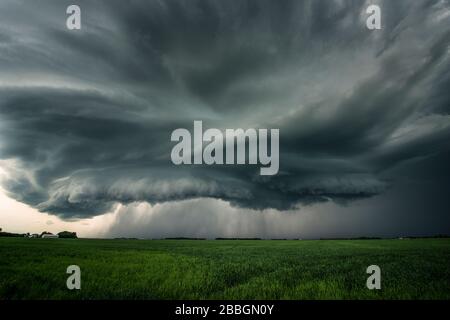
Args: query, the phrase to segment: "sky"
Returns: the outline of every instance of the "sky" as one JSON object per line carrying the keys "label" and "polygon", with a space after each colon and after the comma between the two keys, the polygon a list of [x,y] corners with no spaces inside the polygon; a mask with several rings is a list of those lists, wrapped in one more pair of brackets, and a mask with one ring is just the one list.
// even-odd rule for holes
{"label": "sky", "polygon": [[[132,1],[0,1],[0,228],[13,232],[74,231],[85,237],[211,237],[313,238],[332,237],[430,235],[450,233],[450,166],[450,0],[353,1],[349,0],[243,1],[200,0]],[[261,177],[258,165],[174,165],[169,157],[174,146],[169,136],[177,127],[192,130],[194,120],[201,120],[205,128],[279,128],[279,174]],[[367,8],[371,3],[381,6],[382,30],[366,29]],[[75,3],[81,7],[81,30],[66,29],[66,7]]]}

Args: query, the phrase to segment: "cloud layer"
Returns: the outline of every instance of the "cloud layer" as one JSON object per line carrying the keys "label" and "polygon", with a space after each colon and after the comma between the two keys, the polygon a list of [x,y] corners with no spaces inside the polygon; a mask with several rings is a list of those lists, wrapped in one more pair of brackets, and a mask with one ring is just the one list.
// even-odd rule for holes
{"label": "cloud layer", "polygon": [[[68,218],[89,217],[111,211],[117,203],[147,202],[151,204],[202,198],[217,199],[216,207],[225,201],[238,208],[288,210],[301,205],[332,200],[342,204],[383,193],[398,181],[413,174],[415,180],[435,179],[444,173],[430,170],[446,158],[450,148],[450,53],[450,1],[376,1],[382,7],[383,29],[372,33],[365,28],[365,9],[370,1],[150,1],[78,1],[82,11],[82,31],[69,31],[65,27],[67,1],[7,1],[0,3],[0,164],[8,174],[1,184],[9,195],[42,211]],[[201,120],[207,128],[280,128],[280,172],[276,177],[260,177],[258,166],[174,166],[170,160],[170,133],[177,128],[192,128],[193,120]],[[428,159],[436,159],[420,171],[426,179],[412,170]],[[449,184],[439,179],[434,188],[445,188]]]}

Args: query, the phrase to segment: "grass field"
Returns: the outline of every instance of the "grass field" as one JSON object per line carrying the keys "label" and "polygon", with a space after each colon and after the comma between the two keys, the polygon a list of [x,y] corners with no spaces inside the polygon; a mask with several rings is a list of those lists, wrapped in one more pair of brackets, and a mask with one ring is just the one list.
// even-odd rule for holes
{"label": "grass field", "polygon": [[[218,241],[172,240],[112,240],[0,238],[0,299],[450,299],[450,239],[382,240],[342,240],[294,241],[232,240]],[[366,287],[366,267],[373,264],[380,265],[382,272],[382,289],[370,291]],[[79,265],[81,269],[81,290],[70,291],[66,287],[66,267],[73,264]]]}

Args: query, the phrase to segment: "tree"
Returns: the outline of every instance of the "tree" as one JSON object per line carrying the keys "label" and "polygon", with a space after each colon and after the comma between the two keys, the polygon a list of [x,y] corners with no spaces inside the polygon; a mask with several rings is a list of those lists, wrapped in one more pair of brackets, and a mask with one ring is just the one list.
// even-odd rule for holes
{"label": "tree", "polygon": [[77,238],[77,236],[76,232],[63,231],[58,233],[59,238]]}

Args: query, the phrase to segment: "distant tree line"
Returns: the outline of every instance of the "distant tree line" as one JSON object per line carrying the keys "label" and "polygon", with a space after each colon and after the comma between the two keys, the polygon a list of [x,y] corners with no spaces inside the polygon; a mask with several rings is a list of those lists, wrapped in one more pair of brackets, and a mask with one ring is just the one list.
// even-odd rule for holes
{"label": "distant tree line", "polygon": [[0,237],[24,237],[24,234],[11,233],[7,232],[0,231]]}
{"label": "distant tree line", "polygon": [[[12,233],[3,231],[1,227],[0,230],[0,237],[18,237],[37,238],[41,238],[45,235],[54,235],[50,232],[45,231],[40,234],[20,233]],[[57,233],[59,239],[60,238],[74,238],[72,239],[78,238],[76,232],[64,231]]]}
{"label": "distant tree line", "polygon": [[217,237],[219,238],[215,238],[215,240],[263,240],[260,238],[229,238]]}

